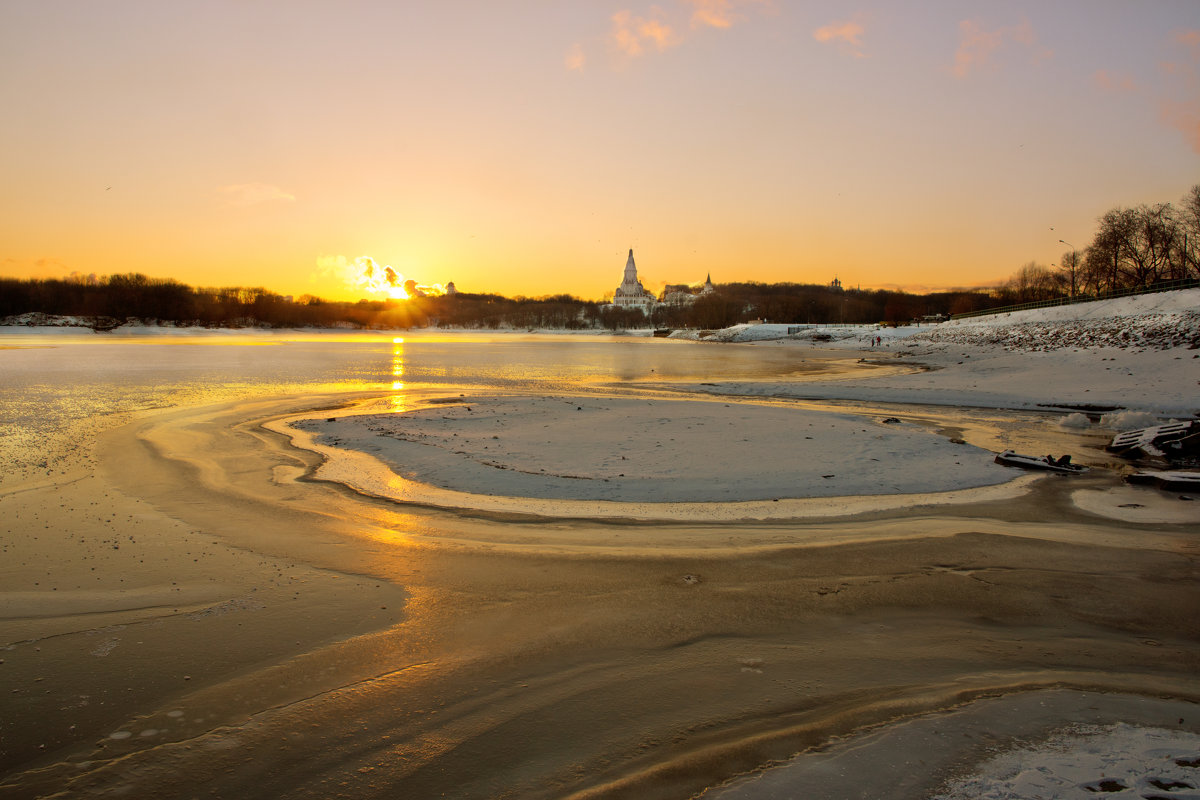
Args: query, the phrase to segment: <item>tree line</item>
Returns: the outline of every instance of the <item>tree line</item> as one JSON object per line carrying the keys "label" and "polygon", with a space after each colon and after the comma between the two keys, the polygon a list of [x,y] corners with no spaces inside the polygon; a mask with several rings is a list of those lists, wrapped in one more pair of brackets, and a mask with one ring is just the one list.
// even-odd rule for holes
{"label": "tree line", "polygon": [[1200,278],[1200,183],[1189,190],[1177,208],[1169,203],[1113,209],[1101,216],[1091,244],[1065,252],[1057,266],[1029,262],[997,288],[917,294],[896,291],[850,289],[812,284],[739,282],[719,284],[714,292],[698,295],[691,303],[658,305],[651,314],[562,294],[536,298],[464,293],[397,300],[338,302],[305,295],[295,301],[263,288],[194,288],[174,280],[150,278],[139,273],[59,279],[0,278],[0,318],[31,312],[92,318],[99,327],[132,319],[179,325],[222,326],[404,328],[437,327],[496,329],[619,329],[643,327],[717,329],[756,319],[777,323],[814,324],[902,323],[934,316],[948,316],[1020,303],[1084,295],[1092,296]]}
{"label": "tree line", "polygon": [[996,290],[996,295],[1007,303],[1020,303],[1081,295],[1096,296],[1138,289],[1147,289],[1165,283],[1200,280],[1200,187],[1199,183],[1188,191],[1177,206],[1167,203],[1111,209],[1098,219],[1098,226],[1091,243],[1081,249],[1072,248],[1063,253],[1058,264],[1048,266],[1029,261]]}
{"label": "tree line", "polygon": [[136,320],[161,324],[237,327],[343,327],[395,329],[428,327],[546,329],[611,329],[655,327],[715,329],[754,319],[792,323],[900,323],[931,314],[945,315],[989,307],[997,300],[985,291],[917,295],[885,290],[842,290],[826,286],[790,283],[768,284],[751,282],[720,284],[715,292],[697,297],[692,305],[660,306],[651,314],[561,294],[535,298],[466,293],[395,300],[340,302],[305,295],[295,301],[263,288],[194,288],[177,281],[134,273],[95,278],[35,279],[0,278],[0,318],[31,312],[88,318],[98,325]]}

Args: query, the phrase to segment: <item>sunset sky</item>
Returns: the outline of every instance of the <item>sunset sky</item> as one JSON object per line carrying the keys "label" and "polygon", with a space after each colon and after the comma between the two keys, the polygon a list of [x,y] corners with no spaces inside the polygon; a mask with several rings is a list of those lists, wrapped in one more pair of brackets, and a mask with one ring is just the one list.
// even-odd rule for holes
{"label": "sunset sky", "polygon": [[1177,201],[1200,177],[1200,4],[1194,0],[1065,0],[1026,2],[801,2],[797,0],[445,0],[204,0],[0,0],[0,275],[20,277],[139,272],[202,286],[262,286],[286,294],[357,300],[364,292],[346,281],[354,259],[366,255],[423,285],[453,281],[460,291],[537,296],[564,292],[595,300],[618,285],[630,247],[647,288],[702,281],[827,282],[836,276],[847,286],[933,288],[982,285],[1008,276],[1029,260],[1058,264],[1066,240],[1081,249],[1091,241],[1097,216],[1116,206]]}

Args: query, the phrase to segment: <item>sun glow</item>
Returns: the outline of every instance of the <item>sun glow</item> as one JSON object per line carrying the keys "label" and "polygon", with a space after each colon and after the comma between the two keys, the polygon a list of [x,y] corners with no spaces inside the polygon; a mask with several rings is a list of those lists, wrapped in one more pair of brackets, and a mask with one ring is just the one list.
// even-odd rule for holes
{"label": "sun glow", "polygon": [[391,299],[406,300],[416,297],[436,296],[445,294],[445,289],[441,284],[422,285],[412,279],[406,279],[390,265],[380,265],[370,256],[360,256],[354,260],[352,275],[353,283],[356,287],[377,295],[383,295]]}

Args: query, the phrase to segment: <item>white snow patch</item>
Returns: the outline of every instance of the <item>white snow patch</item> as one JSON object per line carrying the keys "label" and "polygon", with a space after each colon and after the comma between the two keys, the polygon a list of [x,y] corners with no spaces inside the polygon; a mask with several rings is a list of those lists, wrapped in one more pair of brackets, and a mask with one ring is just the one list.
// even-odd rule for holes
{"label": "white snow patch", "polygon": [[935,800],[981,800],[1007,798],[1141,798],[1163,796],[1194,799],[1200,797],[1200,770],[1195,765],[1200,756],[1200,735],[1190,732],[1141,727],[1120,723],[1106,726],[1076,725],[1057,732],[1044,742],[1013,749],[997,755],[981,765],[971,775],[954,780]]}
{"label": "white snow patch", "polygon": [[318,444],[369,453],[392,467],[398,477],[447,490],[513,497],[631,503],[707,503],[942,492],[1007,483],[1014,475],[993,462],[993,453],[952,441],[914,424],[886,424],[867,416],[738,403],[586,397],[478,396],[450,405],[441,404],[400,413],[344,415],[332,421],[311,417],[293,423],[292,428],[318,435]]}
{"label": "white snow patch", "polygon": [[1100,426],[1119,431],[1133,430],[1160,425],[1163,421],[1153,414],[1137,411],[1123,411],[1102,415],[1100,422]]}

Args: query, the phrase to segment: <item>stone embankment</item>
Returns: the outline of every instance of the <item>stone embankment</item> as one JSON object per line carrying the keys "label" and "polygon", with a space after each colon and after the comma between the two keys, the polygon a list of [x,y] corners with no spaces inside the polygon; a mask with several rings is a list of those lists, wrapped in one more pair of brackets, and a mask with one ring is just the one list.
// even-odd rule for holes
{"label": "stone embankment", "polygon": [[1016,322],[1006,324],[990,319],[985,323],[972,320],[945,323],[913,335],[907,341],[913,344],[949,344],[1002,347],[1007,350],[1046,351],[1067,348],[1141,348],[1162,349],[1179,348],[1200,349],[1200,311],[1178,311],[1089,319]]}

